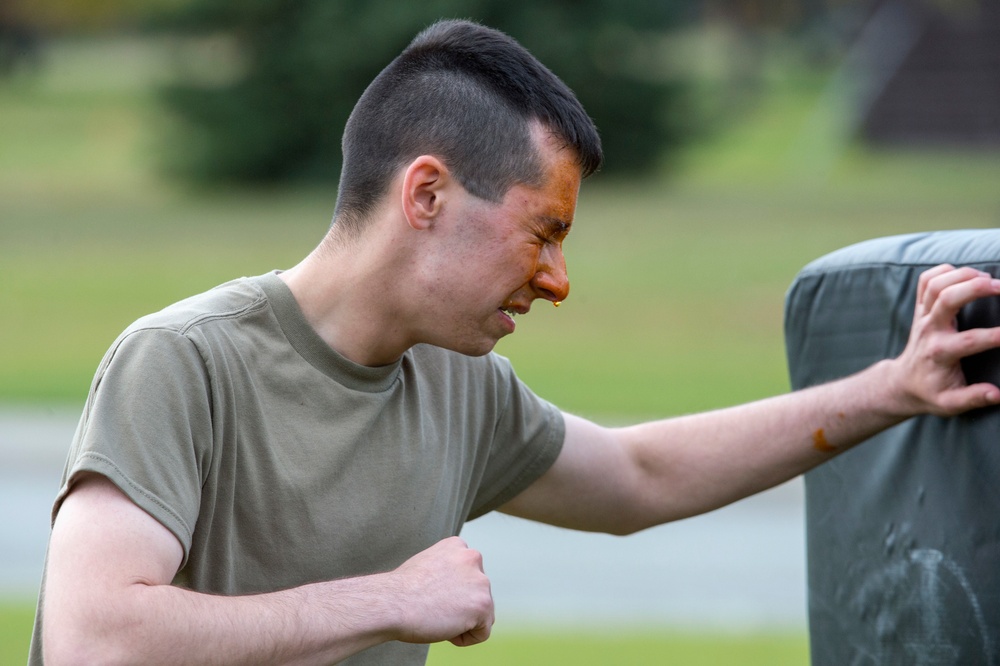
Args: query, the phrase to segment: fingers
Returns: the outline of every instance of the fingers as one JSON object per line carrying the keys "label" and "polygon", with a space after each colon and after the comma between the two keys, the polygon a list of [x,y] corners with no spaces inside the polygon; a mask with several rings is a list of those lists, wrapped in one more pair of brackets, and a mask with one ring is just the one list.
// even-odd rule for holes
{"label": "fingers", "polygon": [[949,265],[941,265],[924,272],[919,279],[914,319],[906,349],[899,358],[907,376],[903,383],[904,403],[916,408],[915,413],[925,412],[945,416],[954,415],[966,410],[997,404],[1000,400],[1000,388],[987,384],[967,385],[960,364],[961,359],[1000,346],[1000,327],[957,330],[957,316],[961,308],[977,299],[1000,295],[1000,281],[988,274],[970,267],[955,268]]}
{"label": "fingers", "polygon": [[460,635],[449,640],[449,642],[459,647],[465,647],[481,643],[487,640],[490,635],[493,622],[492,616],[490,622]]}
{"label": "fingers", "polygon": [[428,643],[447,640],[457,645],[470,645],[485,641],[489,637],[494,620],[494,607],[489,579],[484,572],[482,555],[456,536],[443,540],[410,558],[394,572],[401,582],[399,589],[405,592],[402,601],[405,617],[401,640]]}
{"label": "fingers", "polygon": [[968,410],[991,406],[1000,403],[1000,388],[988,383],[980,383],[952,390],[942,398],[940,414],[944,416],[956,415]]}
{"label": "fingers", "polygon": [[937,277],[954,270],[953,266],[949,264],[942,264],[925,271],[919,276],[918,283],[917,297],[916,302],[918,307],[924,305],[927,293],[928,285],[931,280]]}
{"label": "fingers", "polygon": [[485,574],[483,560],[481,553],[468,547],[464,541],[457,537],[452,537],[461,555],[461,562],[472,572],[466,583],[466,590],[468,594],[468,605],[466,612],[470,621],[475,621],[475,626],[448,640],[456,646],[467,646],[477,644],[485,641],[489,638],[495,619],[495,614],[490,583],[488,578]]}
{"label": "fingers", "polygon": [[939,349],[941,359],[965,358],[1000,346],[1000,328],[983,328],[979,329],[971,329],[957,333],[943,341]]}
{"label": "fingers", "polygon": [[924,272],[918,281],[917,314],[936,314],[949,323],[961,307],[976,299],[1000,294],[1000,282],[989,274],[970,267],[954,268],[948,265],[941,265]]}

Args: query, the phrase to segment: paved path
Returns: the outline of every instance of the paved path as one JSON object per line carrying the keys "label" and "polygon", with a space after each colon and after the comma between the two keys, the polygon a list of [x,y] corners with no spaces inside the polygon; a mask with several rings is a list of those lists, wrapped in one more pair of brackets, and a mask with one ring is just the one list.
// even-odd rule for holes
{"label": "paved path", "polygon": [[[593,625],[670,625],[746,630],[768,627],[804,629],[806,625],[802,482],[796,481],[708,515],[656,528],[630,537],[584,534],[539,525],[496,514],[469,523],[462,536],[484,554],[485,566],[492,580],[499,621],[524,626],[582,623]],[[48,514],[78,415],[78,408],[0,408],[0,548],[4,560],[0,570],[0,596],[34,599],[40,575],[48,531]]]}
{"label": "paved path", "polygon": [[78,414],[76,409],[35,407],[18,408],[0,405],[0,500],[0,597],[33,598],[36,593],[48,536],[49,508],[57,490],[66,449],[73,433]]}

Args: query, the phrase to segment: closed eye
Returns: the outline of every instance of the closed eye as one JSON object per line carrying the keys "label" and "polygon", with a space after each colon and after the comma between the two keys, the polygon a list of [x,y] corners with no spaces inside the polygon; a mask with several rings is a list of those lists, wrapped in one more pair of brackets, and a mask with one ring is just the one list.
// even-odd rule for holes
{"label": "closed eye", "polygon": [[561,243],[567,236],[571,228],[570,224],[558,218],[546,217],[541,220],[544,226],[544,230],[539,233],[539,238],[548,243]]}

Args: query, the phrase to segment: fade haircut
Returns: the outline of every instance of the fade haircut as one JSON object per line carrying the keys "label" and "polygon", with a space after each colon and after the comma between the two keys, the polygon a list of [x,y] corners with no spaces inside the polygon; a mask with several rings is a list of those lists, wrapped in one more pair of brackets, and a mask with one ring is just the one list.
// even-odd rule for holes
{"label": "fade haircut", "polygon": [[469,21],[449,20],[438,22],[421,32],[372,82],[357,103],[346,124],[342,142],[343,163],[334,223],[356,233],[387,191],[398,170],[423,153],[438,157],[471,195],[498,203],[515,184],[541,185],[542,163],[531,136],[531,121],[537,121],[573,152],[585,178],[597,170],[603,158],[597,129],[571,90],[523,47],[506,34]]}

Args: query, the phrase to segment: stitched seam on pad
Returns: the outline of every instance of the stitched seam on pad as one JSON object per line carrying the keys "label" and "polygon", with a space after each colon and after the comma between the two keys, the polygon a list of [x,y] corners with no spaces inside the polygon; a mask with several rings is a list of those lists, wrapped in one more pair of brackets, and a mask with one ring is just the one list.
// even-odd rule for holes
{"label": "stitched seam on pad", "polygon": [[[827,274],[886,267],[899,268],[924,268],[938,266],[942,261],[886,261],[871,260],[857,263],[839,263],[828,266],[805,267],[800,274],[804,276]],[[1000,259],[995,257],[961,261],[961,266],[974,266],[984,264],[996,265],[1000,263]]]}

